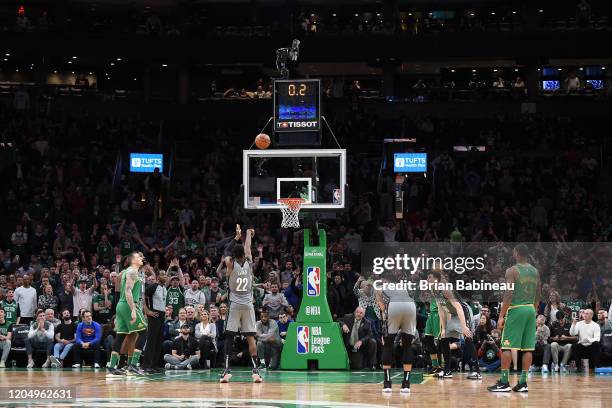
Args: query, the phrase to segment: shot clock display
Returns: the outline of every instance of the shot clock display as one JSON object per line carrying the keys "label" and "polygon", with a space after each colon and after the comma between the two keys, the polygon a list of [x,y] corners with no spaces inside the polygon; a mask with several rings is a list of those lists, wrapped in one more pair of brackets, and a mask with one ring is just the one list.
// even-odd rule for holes
{"label": "shot clock display", "polygon": [[274,127],[276,132],[316,131],[320,130],[320,80],[276,80],[274,83]]}

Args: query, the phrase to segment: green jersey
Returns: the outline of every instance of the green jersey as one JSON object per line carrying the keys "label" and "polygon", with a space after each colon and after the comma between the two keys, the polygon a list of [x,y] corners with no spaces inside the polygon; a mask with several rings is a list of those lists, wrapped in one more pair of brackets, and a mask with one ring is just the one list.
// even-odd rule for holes
{"label": "green jersey", "polygon": [[514,283],[514,288],[512,296],[511,306],[534,304],[535,302],[539,279],[538,272],[536,268],[529,264],[516,264],[514,267],[519,271],[519,278]]}
{"label": "green jersey", "polygon": [[178,313],[181,308],[184,307],[185,301],[183,292],[180,287],[175,288],[169,287],[167,291],[166,304],[172,306],[173,310],[173,316],[178,316]]}
{"label": "green jersey", "polygon": [[120,241],[120,251],[122,256],[126,256],[134,252],[135,248],[134,242],[130,239],[124,239]]}
{"label": "green jersey", "polygon": [[12,323],[5,319],[5,321],[4,323],[0,323],[0,335],[5,336],[7,336],[10,331],[12,330],[11,327],[13,323]]}
{"label": "green jersey", "polygon": [[568,308],[572,311],[572,316],[578,316],[580,310],[585,308],[587,303],[580,299],[576,299],[574,300],[570,298],[568,298],[564,302]]}
{"label": "green jersey", "polygon": [[129,273],[135,278],[134,286],[131,291],[133,299],[135,305],[139,305],[141,301],[142,297],[143,287],[143,283],[144,279],[138,271],[130,267],[123,271],[122,275],[121,284],[121,288],[119,302],[128,302],[125,296],[126,290],[126,279]]}
{"label": "green jersey", "polygon": [[15,324],[20,313],[18,303],[14,300],[10,303],[5,300],[0,302],[0,306],[5,312],[5,317],[6,321],[12,323],[10,324]]}
{"label": "green jersey", "polygon": [[429,306],[430,313],[438,313],[438,307],[436,299],[433,293],[434,292],[431,292],[431,296],[430,307]]}

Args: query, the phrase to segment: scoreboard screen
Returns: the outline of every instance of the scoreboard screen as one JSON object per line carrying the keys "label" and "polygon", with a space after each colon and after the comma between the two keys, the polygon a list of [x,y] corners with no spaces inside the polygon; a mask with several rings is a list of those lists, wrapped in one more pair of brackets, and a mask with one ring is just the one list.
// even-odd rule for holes
{"label": "scoreboard screen", "polygon": [[274,128],[275,132],[320,131],[320,80],[276,80],[274,83]]}

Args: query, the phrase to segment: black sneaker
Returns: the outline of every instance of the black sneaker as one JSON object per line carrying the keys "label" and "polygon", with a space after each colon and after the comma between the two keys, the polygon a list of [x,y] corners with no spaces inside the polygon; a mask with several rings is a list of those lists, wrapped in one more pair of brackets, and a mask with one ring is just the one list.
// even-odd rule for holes
{"label": "black sneaker", "polygon": [[434,376],[438,374],[442,369],[442,367],[438,366],[434,366],[436,367],[430,367],[428,371],[423,375],[427,376]]}
{"label": "black sneaker", "polygon": [[231,371],[228,369],[226,369],[221,373],[220,378],[220,383],[228,383],[232,376]]}
{"label": "black sneaker", "polygon": [[512,389],[512,391],[517,392],[528,392],[528,387],[526,383],[517,383]]}
{"label": "black sneaker", "polygon": [[125,371],[115,368],[111,368],[107,370],[106,378],[121,378],[125,376]]}
{"label": "black sneaker", "polygon": [[487,390],[491,392],[509,392],[512,390],[509,384],[510,383],[506,383],[499,381],[496,384],[491,386],[487,387]]}
{"label": "black sneaker", "polygon": [[131,364],[127,366],[127,374],[128,376],[132,375],[141,376],[146,376],[146,374],[144,371],[137,367]]}
{"label": "black sneaker", "polygon": [[258,367],[257,368],[257,369],[261,370],[265,370],[267,369],[267,365],[266,367],[265,363],[260,363]]}
{"label": "black sneaker", "polygon": [[392,385],[391,381],[386,381],[385,379],[383,386],[382,392],[385,393],[391,393],[392,391]]}
{"label": "black sneaker", "polygon": [[402,383],[400,390],[400,394],[401,392],[403,394],[410,393],[410,382],[405,380]]}
{"label": "black sneaker", "polygon": [[448,371],[442,370],[437,373],[438,378],[443,379],[452,379],[453,377],[452,371]]}
{"label": "black sneaker", "polygon": [[478,372],[473,372],[467,376],[467,379],[474,380],[482,380],[482,375]]}

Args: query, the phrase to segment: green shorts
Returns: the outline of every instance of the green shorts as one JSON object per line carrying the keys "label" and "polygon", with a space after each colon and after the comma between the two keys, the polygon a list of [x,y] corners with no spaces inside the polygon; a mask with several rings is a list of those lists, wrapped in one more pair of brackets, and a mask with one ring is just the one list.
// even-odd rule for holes
{"label": "green shorts", "polygon": [[121,334],[128,334],[141,331],[146,330],[147,324],[141,309],[137,307],[136,310],[136,321],[131,324],[131,310],[127,302],[119,302],[116,307],[115,328],[116,333]]}
{"label": "green shorts", "polygon": [[425,329],[424,331],[424,335],[428,336],[432,336],[437,339],[440,335],[440,320],[439,315],[437,311],[430,313],[426,321]]}
{"label": "green shorts", "polygon": [[532,351],[535,349],[536,339],[536,313],[533,305],[519,305],[517,306],[510,306],[506,316],[502,333],[501,346],[502,349]]}

